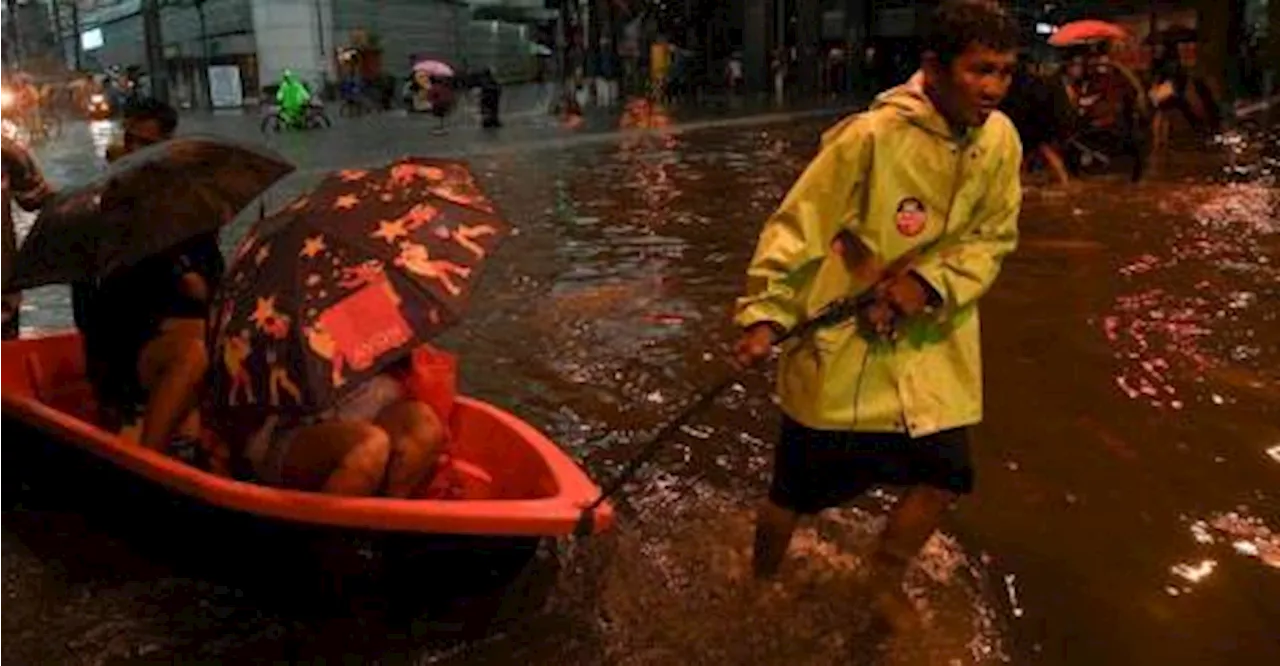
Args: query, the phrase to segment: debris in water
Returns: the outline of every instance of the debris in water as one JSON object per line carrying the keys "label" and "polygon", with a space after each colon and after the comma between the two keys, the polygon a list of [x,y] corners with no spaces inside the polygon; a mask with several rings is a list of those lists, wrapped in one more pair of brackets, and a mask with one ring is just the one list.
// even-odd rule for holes
{"label": "debris in water", "polygon": [[1004,579],[1007,594],[1014,617],[1022,617],[1024,613],[1024,609],[1020,606],[1015,585],[1015,574],[1005,574]]}
{"label": "debris in water", "polygon": [[1194,564],[1185,563],[1174,565],[1171,569],[1172,573],[1192,583],[1197,583],[1208,577],[1216,568],[1217,564],[1215,560],[1210,559],[1206,559]]}

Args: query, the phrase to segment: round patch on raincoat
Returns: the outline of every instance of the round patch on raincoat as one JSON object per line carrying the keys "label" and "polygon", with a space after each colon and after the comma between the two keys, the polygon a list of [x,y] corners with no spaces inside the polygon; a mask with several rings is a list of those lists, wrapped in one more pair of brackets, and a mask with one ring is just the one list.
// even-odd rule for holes
{"label": "round patch on raincoat", "polygon": [[897,207],[896,220],[896,229],[903,235],[909,237],[917,236],[925,229],[927,218],[924,204],[920,200],[913,197],[901,199]]}

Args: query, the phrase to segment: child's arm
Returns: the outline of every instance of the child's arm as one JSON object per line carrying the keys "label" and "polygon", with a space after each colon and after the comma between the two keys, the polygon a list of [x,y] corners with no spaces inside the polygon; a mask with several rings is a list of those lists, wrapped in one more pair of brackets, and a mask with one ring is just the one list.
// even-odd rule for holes
{"label": "child's arm", "polygon": [[814,274],[820,261],[831,249],[831,244],[839,232],[854,221],[871,162],[872,138],[860,118],[856,117],[829,133],[831,138],[797,181],[779,208],[766,222],[748,270],[747,294],[737,302],[736,323],[744,329],[768,322],[783,331],[794,327],[802,314],[797,294]]}

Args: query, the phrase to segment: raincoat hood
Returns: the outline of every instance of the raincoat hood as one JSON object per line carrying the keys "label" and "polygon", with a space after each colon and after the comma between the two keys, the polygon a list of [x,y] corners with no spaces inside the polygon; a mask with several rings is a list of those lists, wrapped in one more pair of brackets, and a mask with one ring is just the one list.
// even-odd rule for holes
{"label": "raincoat hood", "polygon": [[1021,147],[1016,130],[1006,116],[994,111],[983,126],[956,133],[924,92],[922,74],[878,96],[869,110],[839,122],[824,134],[822,149],[765,226],[748,272],[747,294],[738,302],[737,324],[745,327],[765,321],[787,330],[812,317],[834,300],[861,293],[874,283],[876,271],[854,273],[830,247],[839,234],[851,233],[881,265],[903,263],[939,296],[936,311],[908,322],[894,341],[868,341],[848,322],[785,344],[777,378],[783,411],[809,428],[909,433],[915,437],[980,421],[982,400],[977,302],[995,280],[1002,258],[1016,247],[1020,189]]}
{"label": "raincoat hood", "polygon": [[919,128],[944,139],[952,140],[959,138],[925,92],[923,72],[918,72],[905,83],[890,89],[877,96],[870,107],[872,111],[884,109],[892,109],[902,118]]}

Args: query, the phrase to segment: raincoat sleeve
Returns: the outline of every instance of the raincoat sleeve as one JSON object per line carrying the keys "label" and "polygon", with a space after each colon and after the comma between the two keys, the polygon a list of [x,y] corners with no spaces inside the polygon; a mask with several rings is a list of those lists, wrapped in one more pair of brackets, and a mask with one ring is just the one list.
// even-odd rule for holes
{"label": "raincoat sleeve", "polygon": [[737,301],[735,323],[744,328],[763,322],[773,323],[785,329],[794,327],[803,314],[800,293],[812,278],[838,232],[854,221],[870,165],[873,139],[866,125],[856,116],[829,132],[823,148],[796,182],[776,212],[766,221],[753,258],[749,266],[746,295]]}
{"label": "raincoat sleeve", "polygon": [[974,212],[975,221],[962,236],[937,252],[923,257],[913,269],[941,298],[941,315],[971,305],[988,290],[998,275],[1003,258],[1015,249],[1018,239],[1017,223],[1021,208],[1022,196],[1020,177],[1022,149],[1015,134],[1007,141],[1003,159],[995,169],[990,187]]}

